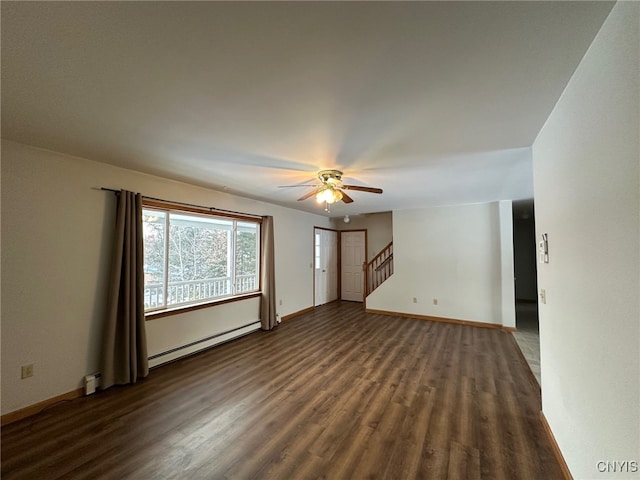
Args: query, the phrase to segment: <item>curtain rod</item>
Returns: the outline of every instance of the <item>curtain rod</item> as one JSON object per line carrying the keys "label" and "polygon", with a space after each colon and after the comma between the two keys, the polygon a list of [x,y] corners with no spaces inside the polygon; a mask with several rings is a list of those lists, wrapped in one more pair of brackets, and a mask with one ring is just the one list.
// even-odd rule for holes
{"label": "curtain rod", "polygon": [[[143,194],[144,199],[168,203],[173,205],[180,206],[190,207],[208,210],[211,212],[217,212],[237,215],[246,217],[250,217],[258,219],[262,219],[262,215],[258,215],[235,211],[193,204],[181,202],[162,199],[154,197],[144,196]],[[112,192],[117,194],[121,192],[121,190],[114,189],[105,187],[100,187],[100,190]]]}

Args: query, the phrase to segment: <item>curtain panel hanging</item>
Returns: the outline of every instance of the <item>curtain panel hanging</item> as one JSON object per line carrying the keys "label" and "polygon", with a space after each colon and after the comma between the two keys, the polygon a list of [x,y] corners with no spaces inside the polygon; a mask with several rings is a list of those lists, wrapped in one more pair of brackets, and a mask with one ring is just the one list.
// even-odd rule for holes
{"label": "curtain panel hanging", "polygon": [[261,279],[261,291],[262,289],[260,312],[261,330],[271,330],[277,325],[276,310],[275,271],[274,238],[273,216],[262,216],[261,235],[261,267],[260,271]]}
{"label": "curtain panel hanging", "polygon": [[106,319],[104,324],[101,366],[101,388],[105,389],[113,385],[133,383],[149,374],[148,364],[143,296],[144,282],[143,260],[142,195],[123,190],[117,194],[117,211],[114,244]]}

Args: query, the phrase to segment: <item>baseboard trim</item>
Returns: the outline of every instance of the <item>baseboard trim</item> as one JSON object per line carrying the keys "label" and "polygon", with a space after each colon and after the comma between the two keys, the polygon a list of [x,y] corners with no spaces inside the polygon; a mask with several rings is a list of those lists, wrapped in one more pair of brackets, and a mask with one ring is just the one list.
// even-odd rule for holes
{"label": "baseboard trim", "polygon": [[543,412],[541,410],[540,414],[540,418],[544,431],[549,440],[551,444],[554,455],[559,463],[565,480],[573,480],[573,477],[564,458],[546,418]]}
{"label": "baseboard trim", "polygon": [[368,309],[368,308],[364,311],[367,313],[398,317],[412,318],[416,319],[432,321],[436,322],[447,323],[484,328],[501,329],[509,332],[516,330],[511,327],[507,327],[497,324],[450,318],[415,314],[382,310]]}
{"label": "baseboard trim", "polygon": [[312,306],[290,314],[285,316],[281,317],[281,321],[287,321],[310,312],[314,310],[315,307]]}
{"label": "baseboard trim", "polygon": [[0,425],[4,426],[14,422],[34,415],[53,405],[61,402],[75,399],[84,395],[84,388],[80,388],[37,403],[21,409],[5,414],[0,417]]}

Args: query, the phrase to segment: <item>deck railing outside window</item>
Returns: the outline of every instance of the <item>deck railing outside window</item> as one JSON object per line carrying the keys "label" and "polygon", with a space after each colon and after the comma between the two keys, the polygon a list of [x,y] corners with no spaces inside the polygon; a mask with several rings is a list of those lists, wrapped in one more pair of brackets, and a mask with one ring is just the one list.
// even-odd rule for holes
{"label": "deck railing outside window", "polygon": [[[213,297],[223,297],[234,293],[231,277],[222,277],[218,278],[190,281],[172,282],[167,284],[168,289],[167,296],[168,298],[167,305],[180,304],[195,302]],[[163,297],[164,293],[162,284],[150,284],[145,286],[144,295],[145,309],[153,309],[164,305],[164,301]],[[241,275],[236,277],[236,294],[257,290],[257,282],[256,275]]]}

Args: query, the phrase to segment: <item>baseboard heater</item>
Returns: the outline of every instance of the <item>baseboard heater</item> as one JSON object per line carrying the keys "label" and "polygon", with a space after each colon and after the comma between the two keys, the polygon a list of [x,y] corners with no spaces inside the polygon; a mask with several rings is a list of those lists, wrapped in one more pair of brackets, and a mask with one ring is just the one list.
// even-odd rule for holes
{"label": "baseboard heater", "polygon": [[[253,322],[248,324],[231,329],[181,346],[148,357],[148,360],[151,361],[170,354],[196,346],[203,343],[209,342],[217,338],[237,332],[250,327],[256,328],[220,342],[189,353],[185,356],[194,354],[211,347],[219,345],[226,342],[231,341],[258,330],[260,326],[260,322]],[[100,383],[101,373],[85,375],[84,380],[84,395],[90,395],[95,393],[96,389],[100,387]],[[172,359],[168,361],[174,361],[184,357],[184,356]],[[151,368],[153,368],[163,365],[161,364]]]}
{"label": "baseboard heater", "polygon": [[[260,322],[251,322],[251,323],[241,326],[222,332],[189,343],[148,357],[149,361],[155,360],[179,351],[191,348],[198,345],[214,340],[217,338],[237,332],[250,327],[254,327],[256,328],[236,336],[234,336],[219,343],[217,343],[208,347],[203,347],[203,349],[219,345],[228,341],[230,341],[258,330],[260,326]],[[188,353],[187,355],[195,354],[202,350],[202,349]],[[179,357],[172,360],[176,360],[183,357]]]}

